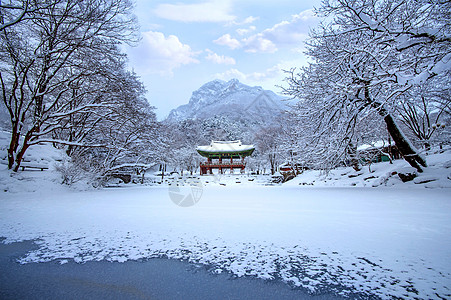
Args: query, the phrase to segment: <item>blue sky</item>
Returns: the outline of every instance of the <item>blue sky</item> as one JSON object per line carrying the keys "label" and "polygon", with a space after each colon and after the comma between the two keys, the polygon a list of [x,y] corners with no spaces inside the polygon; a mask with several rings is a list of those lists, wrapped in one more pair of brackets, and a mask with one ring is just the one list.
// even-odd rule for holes
{"label": "blue sky", "polygon": [[304,1],[282,0],[275,1],[265,0],[216,0],[182,1],[178,2],[137,0],[135,11],[141,27],[142,39],[138,46],[125,49],[129,56],[129,66],[140,76],[148,91],[147,97],[151,104],[157,107],[157,115],[160,120],[167,116],[170,110],[188,102],[192,92],[205,83],[214,79],[228,80],[235,78],[246,84],[280,92],[276,85],[280,85],[284,76],[282,70],[303,65],[306,59],[303,53],[303,41],[307,38],[310,27],[314,27],[319,21],[313,14],[313,8],[320,6],[320,0]]}

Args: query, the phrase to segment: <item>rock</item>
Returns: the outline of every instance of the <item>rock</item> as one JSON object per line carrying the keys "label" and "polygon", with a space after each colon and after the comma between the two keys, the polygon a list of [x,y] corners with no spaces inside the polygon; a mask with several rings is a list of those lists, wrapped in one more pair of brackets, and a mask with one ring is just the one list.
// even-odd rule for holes
{"label": "rock", "polygon": [[282,175],[278,176],[277,175],[273,175],[271,178],[271,183],[279,184],[283,182],[284,178]]}
{"label": "rock", "polygon": [[412,173],[408,172],[409,173],[398,173],[398,175],[403,182],[405,182],[412,181],[416,176],[417,178],[417,174],[416,173]]}
{"label": "rock", "polygon": [[292,174],[286,174],[288,175],[284,176],[284,178],[283,182],[286,182],[295,178],[296,177]]}

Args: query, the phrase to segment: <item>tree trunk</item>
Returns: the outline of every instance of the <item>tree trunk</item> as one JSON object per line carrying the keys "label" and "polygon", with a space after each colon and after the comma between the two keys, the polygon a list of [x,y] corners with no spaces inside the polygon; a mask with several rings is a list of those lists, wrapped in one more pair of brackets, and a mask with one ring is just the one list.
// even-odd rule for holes
{"label": "tree trunk", "polygon": [[398,149],[404,158],[410,165],[418,170],[418,172],[423,172],[422,167],[427,167],[426,161],[418,152],[403,133],[398,126],[392,115],[387,113],[384,109],[379,110],[379,112],[384,118],[388,131],[393,139]]}
{"label": "tree trunk", "polygon": [[34,131],[29,131],[24,138],[24,141],[22,147],[17,154],[15,158],[15,163],[13,171],[16,172],[18,171],[23,158],[25,153],[30,146],[28,142],[29,142],[32,136],[32,132]]}
{"label": "tree trunk", "polygon": [[350,161],[350,164],[356,172],[361,170],[357,156],[357,146],[355,145],[351,142],[349,142],[347,149]]}
{"label": "tree trunk", "polygon": [[14,155],[18,145],[20,136],[19,133],[16,132],[16,130],[13,130],[9,148],[8,149],[8,169],[12,169],[15,161],[15,155]]}
{"label": "tree trunk", "polygon": [[418,172],[423,172],[422,167],[427,167],[426,160],[420,155],[415,147],[411,143],[399,127],[392,115],[384,108],[382,104],[372,100],[369,92],[368,85],[366,85],[364,90],[365,96],[366,101],[374,108],[378,111],[379,115],[383,117],[387,127],[389,133],[396,145],[399,151],[403,157],[410,165],[418,170]]}
{"label": "tree trunk", "polygon": [[270,152],[269,157],[269,159],[271,171],[271,175],[274,175],[275,173],[275,154],[271,154]]}

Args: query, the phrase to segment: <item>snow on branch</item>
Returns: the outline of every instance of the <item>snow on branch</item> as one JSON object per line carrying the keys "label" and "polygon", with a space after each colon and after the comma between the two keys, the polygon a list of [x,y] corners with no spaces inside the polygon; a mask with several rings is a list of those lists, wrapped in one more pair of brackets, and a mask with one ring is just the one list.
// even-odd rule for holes
{"label": "snow on branch", "polygon": [[42,139],[37,139],[29,142],[28,144],[31,145],[35,145],[41,143],[54,143],[64,145],[76,146],[81,147],[91,147],[95,148],[95,147],[99,148],[100,147],[104,148],[106,146],[103,144],[87,144],[79,142],[74,142],[62,140],[54,139],[50,139],[40,138]]}

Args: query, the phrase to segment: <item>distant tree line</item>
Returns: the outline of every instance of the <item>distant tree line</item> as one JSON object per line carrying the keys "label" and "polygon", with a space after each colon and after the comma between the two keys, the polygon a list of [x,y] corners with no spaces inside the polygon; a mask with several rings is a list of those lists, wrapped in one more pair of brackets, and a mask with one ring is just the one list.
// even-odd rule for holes
{"label": "distant tree line", "polygon": [[[316,13],[326,21],[311,32],[306,53],[312,60],[308,65],[299,69],[294,68],[287,71],[286,83],[282,88],[285,94],[298,100],[279,120],[270,124],[245,124],[239,129],[230,125],[238,123],[225,120],[216,123],[209,120],[188,120],[176,125],[175,129],[169,131],[177,136],[176,153],[172,161],[174,165],[191,169],[198,164],[199,157],[195,152],[195,145],[208,144],[211,139],[243,139],[256,145],[256,151],[248,160],[248,169],[275,173],[282,162],[303,168],[311,168],[329,170],[338,166],[347,165],[359,170],[363,158],[367,159],[370,154],[357,151],[359,145],[383,141],[387,145],[394,144],[407,162],[421,172],[427,165],[424,153],[434,145],[450,144],[451,98],[450,78],[451,60],[451,2],[438,0],[417,1],[407,0],[325,0]],[[214,125],[209,129],[203,123]]]}
{"label": "distant tree line", "polygon": [[71,173],[73,167],[103,178],[120,169],[133,166],[145,168],[153,164],[170,165],[176,171],[197,172],[201,158],[196,151],[196,146],[209,144],[211,140],[239,140],[256,146],[256,151],[248,160],[248,170],[275,173],[281,163],[328,170],[340,165],[349,165],[358,170],[361,161],[357,149],[359,145],[380,140],[394,142],[406,161],[420,172],[428,165],[423,153],[435,145],[450,143],[450,122],[451,2],[438,0],[415,1],[411,0],[325,0],[316,13],[326,20],[311,33],[306,52],[311,62],[303,68],[288,70],[283,93],[297,100],[285,114],[268,123],[250,124],[223,116],[177,122],[157,122],[154,110],[145,97],[146,90],[136,74],[127,70],[127,58],[119,49],[123,43],[134,45],[138,40],[137,24],[132,13],[132,2],[127,0],[4,0],[0,4],[0,96],[7,115],[11,138],[8,148],[8,167],[17,172],[28,148],[44,142],[65,150],[71,161],[63,172]]}

